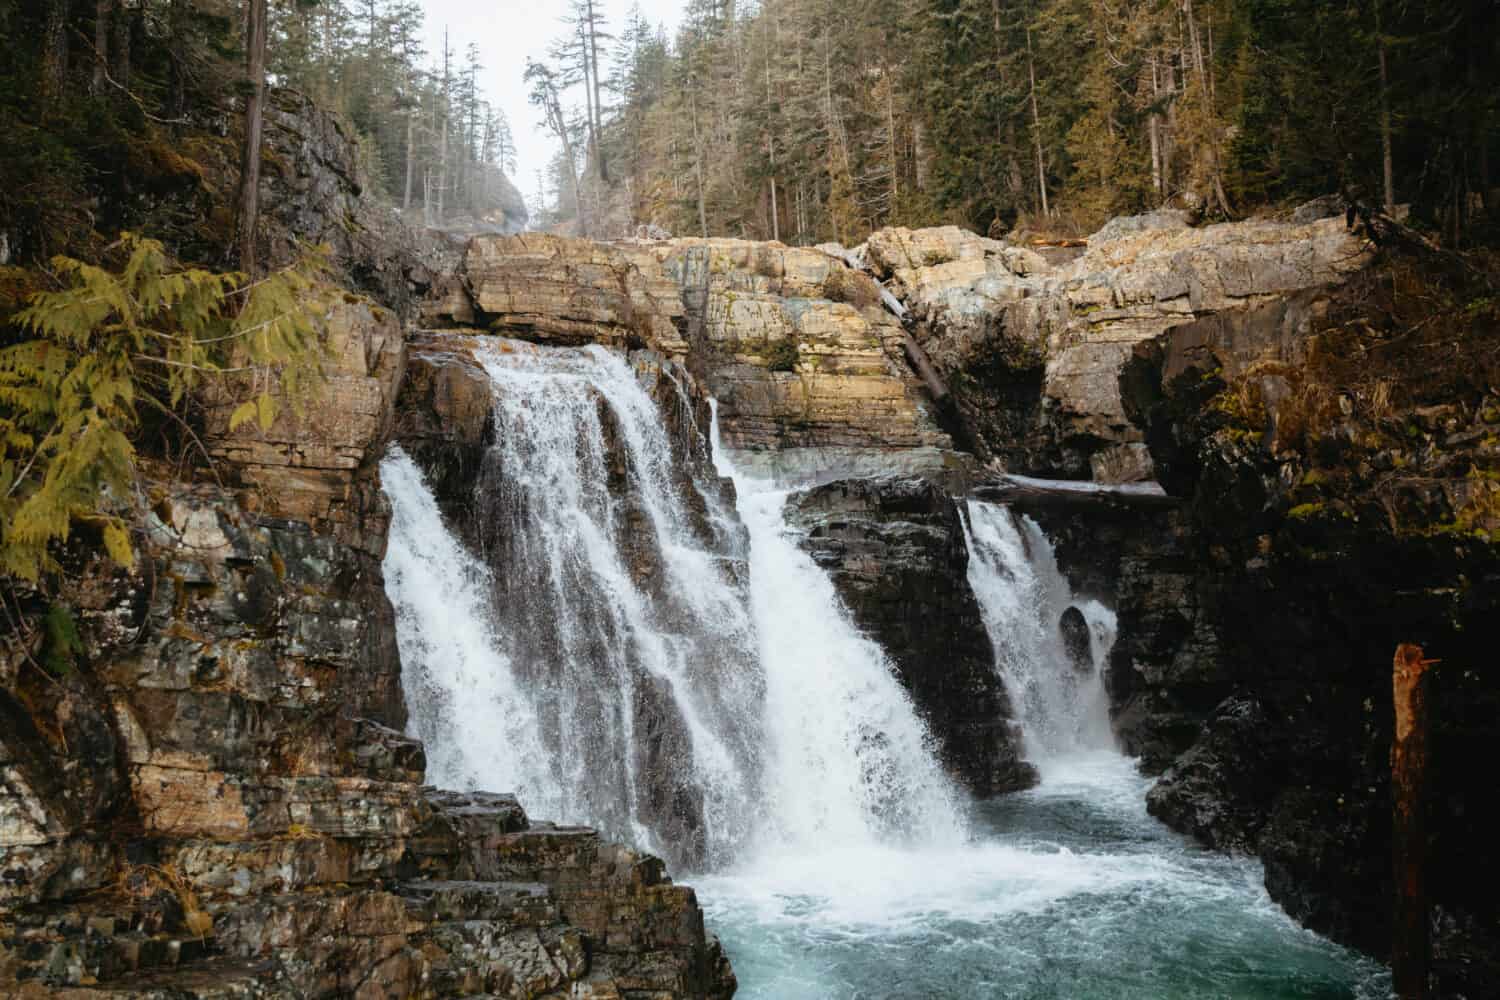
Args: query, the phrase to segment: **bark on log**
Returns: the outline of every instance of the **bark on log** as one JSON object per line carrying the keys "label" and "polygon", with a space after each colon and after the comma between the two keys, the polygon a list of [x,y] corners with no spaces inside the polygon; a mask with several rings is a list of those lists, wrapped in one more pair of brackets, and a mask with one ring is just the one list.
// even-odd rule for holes
{"label": "bark on log", "polygon": [[1110,507],[1125,509],[1157,509],[1177,506],[1180,500],[1167,494],[1158,483],[1102,484],[1079,480],[1046,480],[1010,474],[1005,474],[992,481],[975,486],[972,492],[975,498],[989,502],[1002,503],[1020,510],[1079,509]]}
{"label": "bark on log", "polygon": [[[949,390],[925,351],[912,335],[908,327],[903,334],[904,352],[913,369],[922,379],[935,403],[942,407],[948,403]],[[851,252],[841,248],[835,253],[825,248],[825,252],[844,263],[853,270],[870,275],[879,290],[882,304],[907,327],[910,321],[910,315],[904,304],[871,273],[868,267]]]}
{"label": "bark on log", "polygon": [[1431,956],[1429,914],[1425,873],[1426,837],[1424,784],[1427,758],[1428,710],[1424,680],[1428,668],[1439,661],[1425,659],[1421,647],[1405,643],[1396,650],[1393,667],[1393,686],[1395,721],[1391,755],[1393,811],[1393,859],[1396,890],[1392,955],[1393,986],[1401,1000],[1426,1000]]}

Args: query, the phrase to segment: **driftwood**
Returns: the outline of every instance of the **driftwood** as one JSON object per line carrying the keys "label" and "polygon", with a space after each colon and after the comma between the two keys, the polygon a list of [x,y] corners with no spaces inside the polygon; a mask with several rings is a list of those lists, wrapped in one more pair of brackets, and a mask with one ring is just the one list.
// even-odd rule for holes
{"label": "driftwood", "polygon": [[925,351],[912,335],[910,329],[912,318],[905,306],[891,291],[882,284],[865,263],[849,250],[840,247],[836,250],[824,247],[824,252],[844,263],[853,270],[869,275],[879,290],[882,303],[903,325],[903,348],[909,363],[922,379],[935,403],[941,406],[947,405],[949,390]]}
{"label": "driftwood", "polygon": [[1023,510],[1100,507],[1155,509],[1176,506],[1179,500],[1167,494],[1156,482],[1111,485],[1078,480],[1049,480],[1006,474],[992,481],[978,485],[971,491],[977,499],[1003,504]]}
{"label": "driftwood", "polygon": [[1427,758],[1428,710],[1424,679],[1428,668],[1439,661],[1426,659],[1420,646],[1403,643],[1396,651],[1393,668],[1395,724],[1391,754],[1394,881],[1396,888],[1392,950],[1393,987],[1400,1000],[1424,1000],[1429,996],[1430,935],[1425,866],[1426,859],[1425,784]]}

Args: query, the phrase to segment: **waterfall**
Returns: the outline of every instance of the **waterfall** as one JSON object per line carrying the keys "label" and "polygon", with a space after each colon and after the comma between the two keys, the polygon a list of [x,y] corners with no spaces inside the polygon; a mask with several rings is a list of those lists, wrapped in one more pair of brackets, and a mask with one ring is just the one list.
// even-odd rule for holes
{"label": "waterfall", "polygon": [[[394,516],[385,570],[397,622],[412,729],[429,747],[429,780],[448,787],[513,789],[534,817],[593,825],[661,855],[676,867],[714,867],[799,846],[961,837],[959,798],[933,756],[928,735],[880,649],[854,627],[826,575],[797,545],[782,523],[783,494],[741,479],[733,510],[716,475],[667,429],[663,412],[641,381],[652,373],[667,386],[669,414],[692,417],[685,393],[662,368],[636,371],[624,356],[599,348],[561,349],[497,341],[477,355],[493,385],[493,438],[460,525],[445,524],[416,464],[395,448],[381,467]],[[690,424],[681,436],[703,442]]]}
{"label": "waterfall", "polygon": [[736,854],[757,807],[760,684],[752,623],[729,564],[734,554],[714,551],[687,517],[687,489],[656,405],[625,358],[601,349],[547,349],[501,341],[478,356],[493,384],[495,443],[486,453],[470,511],[471,547],[460,546],[445,527],[417,514],[433,502],[405,491],[406,460],[394,453],[385,465],[396,518],[387,564],[415,729],[433,751],[432,781],[463,787],[510,787],[537,817],[594,825],[686,865],[721,863]]}
{"label": "waterfall", "polygon": [[965,833],[955,788],[938,764],[926,730],[881,648],[853,625],[826,573],[799,547],[784,524],[783,509],[788,493],[765,481],[739,476],[724,456],[715,404],[710,442],[720,473],[734,478],[739,514],[750,531],[752,604],[760,640],[760,662],[766,678],[765,726],[769,749],[765,787],[773,829],[760,846],[769,855],[788,849],[808,850],[902,840],[929,844],[959,842]]}
{"label": "waterfall", "polygon": [[[970,500],[964,521],[970,557],[967,579],[981,607],[994,649],[996,664],[1009,691],[1023,734],[1026,758],[1036,762],[1073,751],[1114,748],[1108,715],[1108,700],[1103,684],[1103,668],[1115,638],[1116,622],[1113,612],[1097,601],[1076,596],[1060,570],[1050,541],[1035,522],[1002,506]],[[1068,625],[1077,622],[1071,645]]]}

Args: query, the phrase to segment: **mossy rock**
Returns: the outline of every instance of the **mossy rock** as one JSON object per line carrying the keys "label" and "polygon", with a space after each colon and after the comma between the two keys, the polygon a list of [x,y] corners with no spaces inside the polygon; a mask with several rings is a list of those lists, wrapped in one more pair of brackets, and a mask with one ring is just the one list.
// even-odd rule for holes
{"label": "mossy rock", "polygon": [[797,343],[791,339],[784,339],[768,345],[762,356],[765,361],[767,369],[773,372],[790,372],[795,370],[800,358],[800,354]]}

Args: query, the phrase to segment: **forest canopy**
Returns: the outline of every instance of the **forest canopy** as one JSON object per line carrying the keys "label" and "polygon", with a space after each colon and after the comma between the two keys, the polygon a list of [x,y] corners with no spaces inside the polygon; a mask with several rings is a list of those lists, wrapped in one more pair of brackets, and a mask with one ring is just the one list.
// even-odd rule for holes
{"label": "forest canopy", "polygon": [[1175,205],[1209,218],[1231,218],[1333,192],[1382,208],[1409,204],[1417,220],[1456,244],[1484,237],[1495,220],[1500,7],[1489,3],[1380,0],[797,0],[688,0],[680,29],[671,38],[633,9],[610,37],[601,0],[573,0],[549,60],[528,70],[528,80],[564,81],[562,117],[538,115],[566,151],[554,166],[558,219],[572,219],[581,231],[614,236],[646,224],[677,233],[856,243],[875,227],[955,222],[985,233],[1025,223],[1043,229],[1084,232],[1112,215]]}

